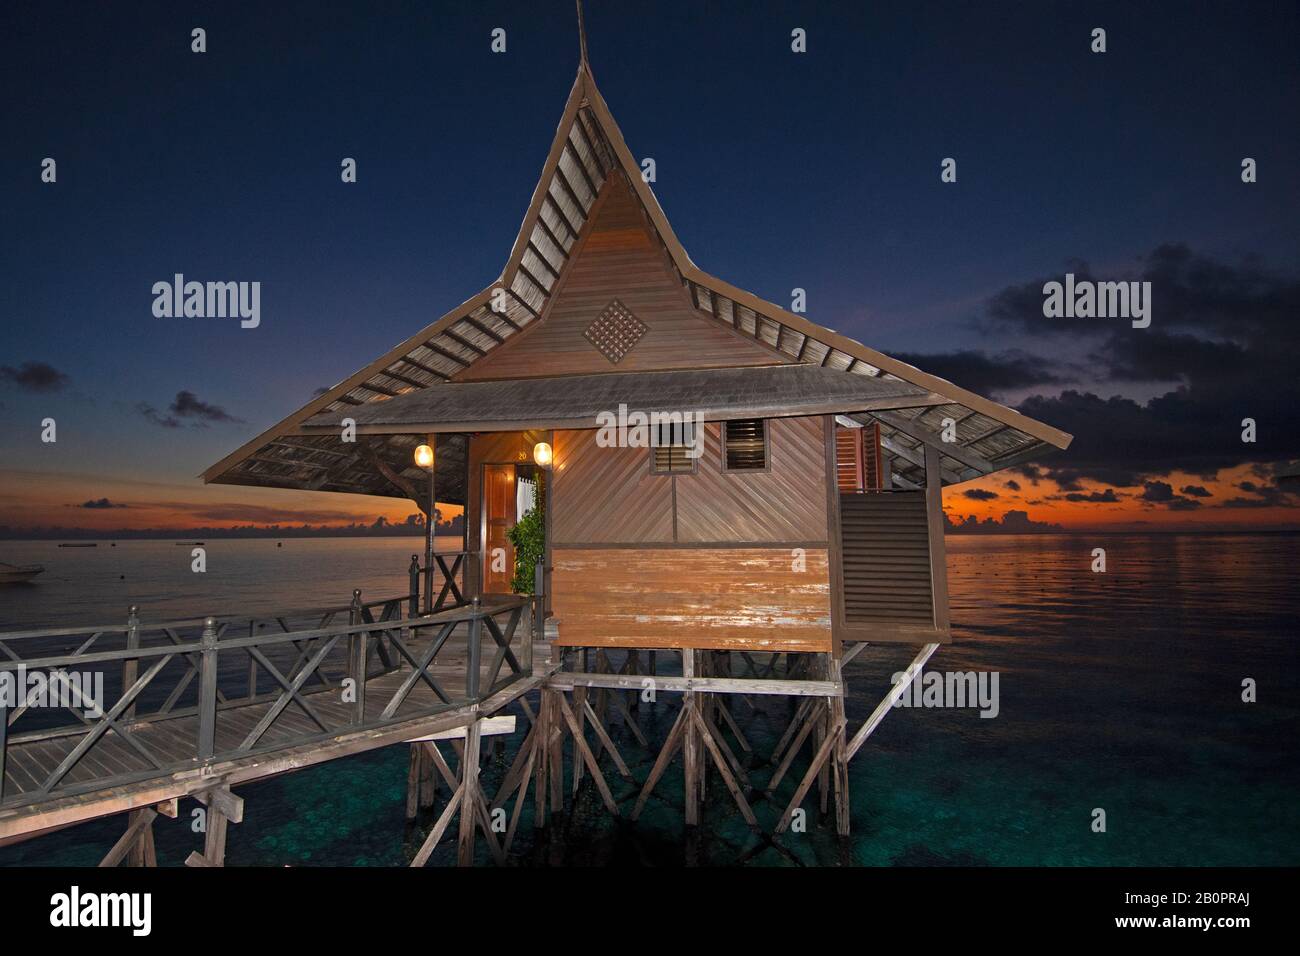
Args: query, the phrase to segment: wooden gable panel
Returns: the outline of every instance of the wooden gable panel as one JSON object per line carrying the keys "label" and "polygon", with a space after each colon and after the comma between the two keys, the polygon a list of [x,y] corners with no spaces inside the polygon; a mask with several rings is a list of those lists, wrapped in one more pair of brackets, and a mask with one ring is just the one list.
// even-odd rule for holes
{"label": "wooden gable panel", "polygon": [[[591,221],[574,250],[575,258],[566,269],[551,307],[539,321],[457,376],[462,381],[556,375],[743,365],[764,365],[789,361],[697,311],[674,272],[670,270],[664,252],[645,222],[639,201],[621,175],[611,175],[600,193]],[[648,329],[619,362],[610,362],[583,334],[615,298]]]}

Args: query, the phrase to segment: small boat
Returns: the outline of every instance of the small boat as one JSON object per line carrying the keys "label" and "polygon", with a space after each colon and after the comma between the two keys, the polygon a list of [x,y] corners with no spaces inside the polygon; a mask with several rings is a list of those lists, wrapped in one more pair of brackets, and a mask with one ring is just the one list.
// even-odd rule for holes
{"label": "small boat", "polygon": [[8,563],[0,562],[0,584],[23,583],[29,581],[37,575],[44,572],[45,568],[41,565],[16,566]]}
{"label": "small boat", "polygon": [[95,548],[99,545],[95,542],[71,542],[69,543],[61,543],[57,546],[60,548]]}

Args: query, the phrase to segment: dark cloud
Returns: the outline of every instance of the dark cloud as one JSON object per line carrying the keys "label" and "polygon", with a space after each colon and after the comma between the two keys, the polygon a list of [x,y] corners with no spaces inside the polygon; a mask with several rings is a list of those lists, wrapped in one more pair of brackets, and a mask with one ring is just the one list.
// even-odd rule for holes
{"label": "dark cloud", "polygon": [[1152,502],[1166,502],[1171,500],[1176,496],[1170,484],[1162,481],[1151,481],[1145,483],[1143,492],[1138,496],[1140,500]]}
{"label": "dark cloud", "polygon": [[979,501],[986,501],[998,498],[998,493],[990,490],[976,488],[963,491],[963,496],[969,499]]}
{"label": "dark cloud", "polygon": [[1121,497],[1117,494],[1113,488],[1108,488],[1101,492],[1071,492],[1067,494],[1050,496],[1050,500],[1062,500],[1079,503],[1118,503]]}
{"label": "dark cloud", "polygon": [[1060,525],[1032,520],[1025,511],[1013,510],[1004,513],[1000,519],[988,518],[979,521],[975,516],[959,517],[954,522],[946,512],[944,518],[945,532],[950,533],[1002,533],[1009,534],[1059,532],[1063,530]]}
{"label": "dark cloud", "polygon": [[187,424],[192,428],[205,428],[212,422],[221,423],[244,424],[243,420],[232,416],[221,407],[199,400],[191,391],[183,390],[177,393],[166,414],[160,412],[151,404],[142,402],[137,405],[137,410],[145,419],[158,426],[168,428],[179,428]]}
{"label": "dark cloud", "polygon": [[1164,505],[1167,509],[1175,511],[1190,511],[1201,507],[1203,502],[1176,494],[1169,483],[1162,481],[1149,481],[1144,483],[1142,493],[1137,496],[1138,500],[1154,504]]}
{"label": "dark cloud", "polygon": [[982,394],[990,394],[1042,385],[1058,384],[1075,379],[1063,376],[1056,363],[1020,350],[1010,350],[991,355],[971,349],[946,353],[906,353],[893,355],[898,359],[925,371]]}
{"label": "dark cloud", "polygon": [[1004,487],[1014,492],[1019,492],[1021,489],[1021,485],[1013,479],[1009,479],[1004,482]]}
{"label": "dark cloud", "polygon": [[1180,490],[1181,494],[1199,498],[1212,497],[1212,493],[1207,489],[1202,486],[1196,485],[1185,485]]}
{"label": "dark cloud", "polygon": [[68,375],[43,362],[24,362],[17,368],[6,365],[0,366],[0,381],[10,382],[25,391],[42,393],[55,392],[64,388],[71,381]]}
{"label": "dark cloud", "polygon": [[89,500],[75,507],[86,509],[108,509],[127,508],[126,504],[114,503],[105,497]]}
{"label": "dark cloud", "polygon": [[183,390],[177,393],[176,397],[169,407],[172,414],[180,418],[186,418],[209,422],[244,424],[243,420],[231,415],[219,406],[199,400],[192,392]]}
{"label": "dark cloud", "polygon": [[157,409],[147,403],[142,402],[136,405],[137,411],[147,420],[156,425],[167,428],[181,428],[181,422],[173,416],[160,414]]}

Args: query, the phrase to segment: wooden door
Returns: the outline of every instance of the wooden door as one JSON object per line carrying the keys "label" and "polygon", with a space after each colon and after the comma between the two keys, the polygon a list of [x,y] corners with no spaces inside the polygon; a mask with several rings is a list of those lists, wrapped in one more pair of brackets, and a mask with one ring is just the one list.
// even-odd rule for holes
{"label": "wooden door", "polygon": [[510,594],[515,562],[513,547],[505,533],[517,523],[516,504],[516,474],[514,464],[484,464],[483,469],[483,482],[482,507],[483,511],[482,592],[489,594]]}

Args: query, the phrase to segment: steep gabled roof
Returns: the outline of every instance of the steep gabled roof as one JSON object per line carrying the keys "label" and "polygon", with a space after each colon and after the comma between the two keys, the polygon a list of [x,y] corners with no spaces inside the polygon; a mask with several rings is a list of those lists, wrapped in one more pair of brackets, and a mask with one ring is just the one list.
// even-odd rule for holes
{"label": "steep gabled roof", "polygon": [[[639,168],[594,81],[584,57],[567,100],[549,154],[501,276],[489,286],[206,470],[201,477],[207,482],[394,495],[404,491],[376,470],[373,455],[399,475],[418,477],[409,454],[419,437],[394,435],[371,441],[363,455],[334,437],[305,433],[300,426],[314,415],[334,413],[456,380],[474,365],[546,315],[607,178],[622,176],[639,197],[648,226],[664,248],[665,260],[689,294],[702,321],[720,323],[772,351],[774,361],[811,364],[886,381],[902,381],[946,400],[945,404],[853,415],[857,421],[878,420],[902,484],[922,481],[920,444],[929,442],[942,450],[945,482],[966,481],[1067,447],[1072,436],[865,346],[700,270],[687,254]],[[440,499],[459,501],[461,479],[452,460],[439,465]],[[944,444],[939,435],[946,417],[955,420],[957,441]]]}

